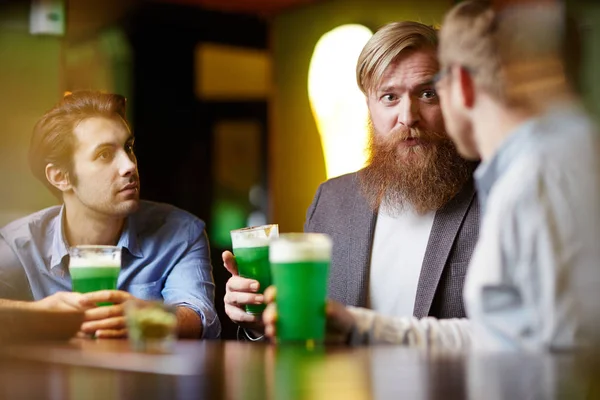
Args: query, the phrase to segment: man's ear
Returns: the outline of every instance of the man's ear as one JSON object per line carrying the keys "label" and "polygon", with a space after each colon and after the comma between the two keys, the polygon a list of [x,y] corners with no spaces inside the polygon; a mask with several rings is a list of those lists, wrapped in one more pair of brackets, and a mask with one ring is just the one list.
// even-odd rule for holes
{"label": "man's ear", "polygon": [[472,77],[471,73],[467,69],[463,67],[458,67],[458,77],[461,90],[461,99],[464,107],[471,110],[474,106],[475,100],[475,84]]}
{"label": "man's ear", "polygon": [[52,163],[46,164],[45,174],[48,181],[55,187],[62,192],[69,191],[72,187],[69,177],[68,172]]}

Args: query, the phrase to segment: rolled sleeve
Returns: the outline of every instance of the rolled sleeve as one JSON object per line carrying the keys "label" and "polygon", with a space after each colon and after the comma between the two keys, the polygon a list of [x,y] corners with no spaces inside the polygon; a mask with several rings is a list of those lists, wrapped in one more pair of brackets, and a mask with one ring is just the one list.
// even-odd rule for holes
{"label": "rolled sleeve", "polygon": [[186,307],[193,310],[200,316],[202,323],[202,338],[210,339],[219,338],[221,328],[214,304],[214,294],[215,288],[210,257],[210,250],[207,236],[201,221],[195,221],[190,225],[189,247],[187,251],[174,266],[165,283],[162,293],[163,298],[166,304]]}

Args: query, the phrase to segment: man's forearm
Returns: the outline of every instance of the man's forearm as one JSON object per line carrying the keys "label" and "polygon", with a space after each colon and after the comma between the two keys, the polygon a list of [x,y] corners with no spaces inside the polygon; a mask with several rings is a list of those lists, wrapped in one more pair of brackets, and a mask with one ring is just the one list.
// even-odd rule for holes
{"label": "man's forearm", "polygon": [[361,308],[347,307],[354,317],[356,322],[350,340],[351,344],[368,344],[383,343],[403,345],[408,347],[431,348],[450,350],[465,350],[471,346],[472,334],[470,322],[465,319],[449,319],[439,320],[431,317],[420,319],[409,317],[404,318],[383,316],[371,310]]}
{"label": "man's forearm", "polygon": [[18,308],[23,309],[30,309],[34,306],[34,302],[21,301],[2,299],[0,299],[0,307]]}
{"label": "man's forearm", "polygon": [[200,316],[193,310],[184,306],[178,306],[176,312],[177,319],[178,325],[178,334],[179,338],[201,338],[203,331],[202,320]]}

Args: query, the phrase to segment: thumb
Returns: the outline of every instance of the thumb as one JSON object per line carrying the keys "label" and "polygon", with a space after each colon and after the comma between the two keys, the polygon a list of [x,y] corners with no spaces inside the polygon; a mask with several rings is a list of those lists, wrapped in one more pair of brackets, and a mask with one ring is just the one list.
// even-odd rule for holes
{"label": "thumb", "polygon": [[224,266],[231,274],[235,276],[239,275],[238,273],[237,264],[234,255],[229,251],[224,251],[222,254],[222,258],[224,265]]}
{"label": "thumb", "polygon": [[326,307],[327,322],[330,327],[339,332],[345,334],[349,333],[355,323],[354,317],[347,309],[343,304],[336,302],[332,300],[328,300]]}

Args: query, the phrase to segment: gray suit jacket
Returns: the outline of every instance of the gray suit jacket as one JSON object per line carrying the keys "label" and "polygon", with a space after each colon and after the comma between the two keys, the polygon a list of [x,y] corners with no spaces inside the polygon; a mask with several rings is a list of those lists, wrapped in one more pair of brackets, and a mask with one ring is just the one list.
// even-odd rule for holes
{"label": "gray suit jacket", "polygon": [[[326,233],[333,238],[333,250],[328,289],[328,297],[348,305],[366,307],[368,300],[369,274],[371,251],[377,212],[371,209],[361,192],[358,180],[358,172],[332,179],[320,185],[313,201],[307,212],[307,216],[304,231]],[[466,316],[463,303],[462,292],[467,267],[478,237],[479,225],[479,204],[476,197],[473,182],[469,181],[456,196],[436,213],[432,229],[426,250],[418,284],[413,313],[415,317],[462,318]]]}

